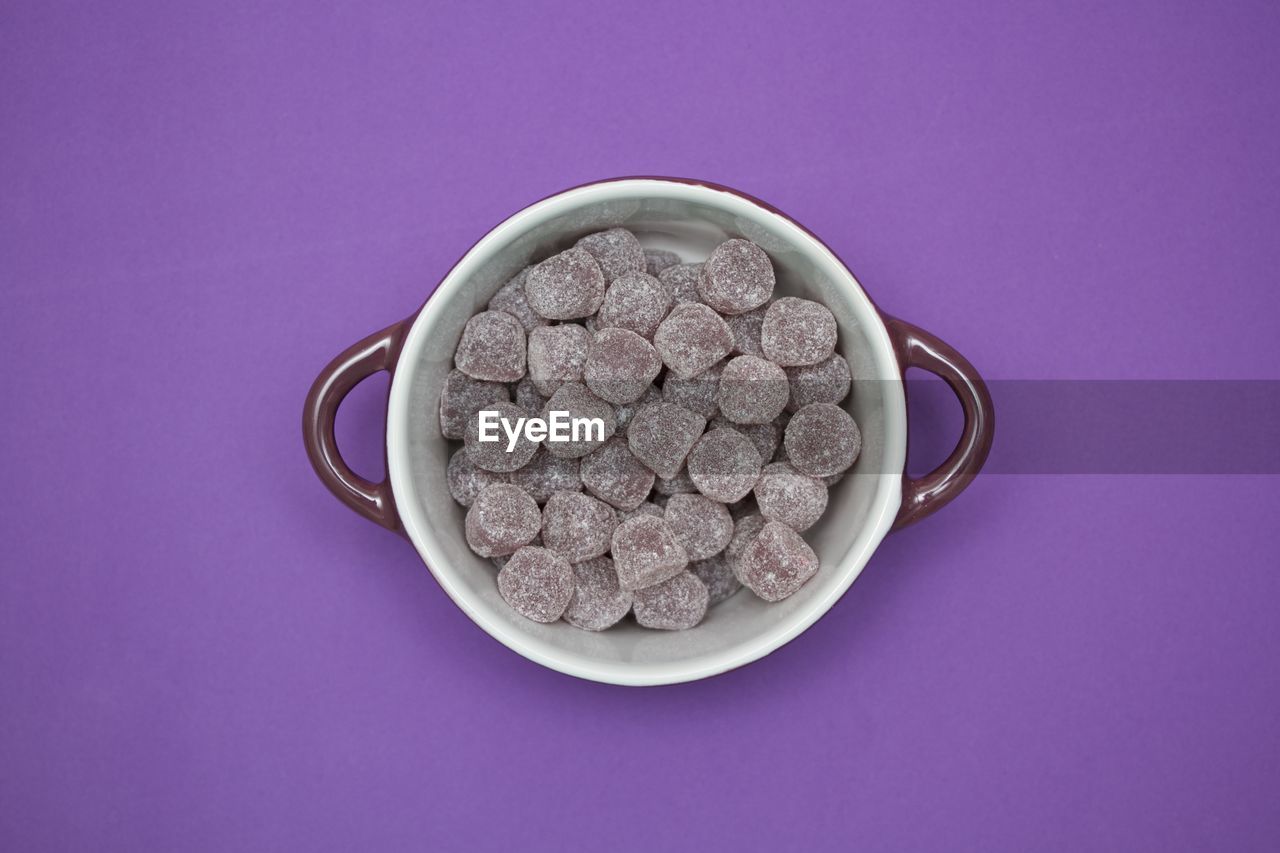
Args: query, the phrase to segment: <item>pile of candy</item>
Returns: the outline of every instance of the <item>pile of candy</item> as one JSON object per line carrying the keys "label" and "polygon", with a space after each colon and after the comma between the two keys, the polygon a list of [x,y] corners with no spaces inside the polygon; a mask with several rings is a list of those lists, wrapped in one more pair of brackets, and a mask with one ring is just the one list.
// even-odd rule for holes
{"label": "pile of candy", "polygon": [[[861,448],[860,429],[840,405],[852,387],[849,366],[834,350],[838,331],[832,313],[818,302],[788,297],[773,299],[775,274],[767,254],[752,242],[735,238],[720,244],[703,264],[686,264],[670,252],[644,250],[631,232],[618,228],[585,236],[572,247],[520,272],[465,327],[439,403],[442,435],[464,443],[447,465],[448,492],[467,509],[464,534],[472,550],[500,566],[497,589],[514,610],[537,622],[564,621],[593,632],[611,627],[632,613],[640,626],[682,630],[699,624],[709,608],[746,587],[765,601],[778,601],[796,592],[820,568],[816,555],[800,535],[826,511],[828,488],[856,461]],[[510,422],[566,412],[571,419],[597,418],[604,432],[587,430],[568,440],[537,440],[516,431],[482,442],[481,411]]]}

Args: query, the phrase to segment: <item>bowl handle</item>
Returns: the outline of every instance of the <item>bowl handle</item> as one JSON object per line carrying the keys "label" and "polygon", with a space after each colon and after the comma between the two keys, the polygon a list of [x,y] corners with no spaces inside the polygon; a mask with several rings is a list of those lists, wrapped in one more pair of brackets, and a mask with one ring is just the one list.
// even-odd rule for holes
{"label": "bowl handle", "polygon": [[340,501],[362,516],[388,529],[403,533],[388,476],[376,484],[355,473],[340,456],[335,437],[335,417],[340,403],[359,382],[379,371],[394,372],[408,321],[402,321],[366,337],[339,354],[323,369],[312,385],[305,401],[302,422],[304,443],[308,457],[319,478]]}
{"label": "bowl handle", "polygon": [[987,459],[992,443],[995,425],[993,404],[988,388],[971,363],[952,347],[927,331],[904,321],[886,316],[885,320],[904,375],[908,367],[917,367],[935,374],[947,382],[963,407],[964,423],[962,435],[956,447],[944,462],[932,472],[918,479],[903,474],[903,501],[892,529],[901,529],[936,512],[960,494],[972,481]]}

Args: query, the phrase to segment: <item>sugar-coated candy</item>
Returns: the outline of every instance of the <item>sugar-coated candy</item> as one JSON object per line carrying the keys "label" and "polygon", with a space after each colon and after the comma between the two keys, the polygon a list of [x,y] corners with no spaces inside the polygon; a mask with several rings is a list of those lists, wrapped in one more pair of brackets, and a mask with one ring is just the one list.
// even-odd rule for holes
{"label": "sugar-coated candy", "polygon": [[769,256],[757,244],[741,239],[731,239],[717,246],[703,266],[698,286],[703,301],[720,313],[728,315],[742,314],[766,303],[772,295],[775,284],[775,274]]}
{"label": "sugar-coated candy", "polygon": [[849,365],[841,355],[834,353],[816,364],[785,368],[789,381],[790,395],[787,410],[793,412],[812,403],[841,403],[850,392],[852,381]]}
{"label": "sugar-coated candy", "polygon": [[579,491],[582,486],[580,475],[579,459],[559,457],[552,454],[544,448],[539,448],[527,464],[507,475],[511,483],[523,489],[539,504],[544,504],[552,494],[558,491]]}
{"label": "sugar-coated candy", "polygon": [[625,434],[635,414],[642,408],[650,403],[663,401],[662,391],[655,385],[651,385],[639,399],[631,402],[617,405],[615,409],[618,433]]}
{"label": "sugar-coated candy", "polygon": [[718,402],[721,414],[731,422],[742,424],[769,424],[784,411],[789,398],[788,378],[782,368],[768,360],[753,355],[740,355],[728,361],[721,374],[718,392]]}
{"label": "sugar-coated candy", "polygon": [[446,477],[447,485],[450,495],[456,502],[465,507],[470,507],[482,489],[491,484],[510,482],[510,474],[491,472],[477,467],[469,458],[464,448],[460,448],[452,454],[447,466]]}
{"label": "sugar-coated candy", "polygon": [[[528,417],[526,413],[512,402],[498,402],[483,408],[470,418],[464,438],[464,444],[469,458],[475,465],[488,471],[501,472],[513,471],[527,464],[537,449],[538,444],[528,439],[522,431],[517,438],[514,447],[508,452],[509,439],[501,423],[503,419],[513,428],[520,419]],[[497,435],[497,440],[480,441],[480,416],[482,412],[494,412],[498,415],[489,422],[498,424],[487,431],[490,437]]]}
{"label": "sugar-coated candy", "polygon": [[798,410],[788,423],[783,440],[788,461],[802,472],[818,478],[843,473],[856,461],[861,449],[861,435],[857,425],[849,414],[834,404],[824,403],[812,403]]}
{"label": "sugar-coated candy", "polygon": [[730,421],[721,414],[710,422],[710,428],[728,428],[739,432],[748,438],[759,452],[763,461],[771,461],[779,445],[781,433],[776,421],[762,424],[741,424]]}
{"label": "sugar-coated candy", "polygon": [[735,566],[745,550],[760,532],[767,522],[758,512],[753,512],[735,519],[734,533],[724,553],[731,566]]}
{"label": "sugar-coated candy", "polygon": [[458,369],[474,379],[502,382],[517,382],[526,372],[526,337],[524,329],[515,317],[503,311],[485,311],[471,317],[466,324],[455,354],[455,363]]}
{"label": "sugar-coated candy", "polygon": [[646,515],[658,518],[665,518],[665,509],[652,502],[646,501],[632,509],[621,511],[618,516],[620,522],[642,515]]}
{"label": "sugar-coated candy", "polygon": [[501,383],[474,379],[456,368],[447,374],[440,397],[439,418],[443,437],[455,440],[464,438],[468,422],[478,410],[494,403],[508,401],[510,397],[507,387]]}
{"label": "sugar-coated candy", "polygon": [[642,503],[651,491],[654,481],[654,473],[633,455],[626,439],[620,436],[615,436],[581,460],[580,474],[583,485],[595,496],[621,510],[634,509]]}
{"label": "sugar-coated candy", "polygon": [[634,332],[620,328],[602,328],[592,337],[583,371],[583,378],[588,387],[600,398],[615,404],[631,403],[643,395],[661,370],[663,364],[653,346],[645,339]]}
{"label": "sugar-coated candy", "polygon": [[514,316],[527,332],[538,326],[545,325],[548,321],[540,315],[529,305],[525,288],[525,279],[531,267],[526,267],[498,291],[488,304],[488,309],[492,311],[504,311]]}
{"label": "sugar-coated candy", "polygon": [[816,364],[829,357],[833,352],[837,337],[837,325],[831,311],[819,303],[809,300],[792,297],[783,297],[772,303],[767,310],[761,329],[761,345],[767,358],[777,364],[785,367]]}
{"label": "sugar-coated candy", "polygon": [[549,419],[552,412],[566,412],[570,419],[577,418],[600,419],[604,426],[603,439],[599,439],[596,430],[583,431],[577,440],[545,442],[547,450],[554,455],[568,458],[584,456],[613,435],[617,427],[616,417],[613,407],[598,397],[580,382],[564,382],[547,402],[541,415],[542,419]]}
{"label": "sugar-coated candy", "polygon": [[737,579],[729,562],[727,555],[722,552],[708,559],[692,562],[688,568],[689,572],[699,578],[707,588],[709,595],[709,606],[713,607],[730,597],[741,589],[741,584]]}
{"label": "sugar-coated candy", "polygon": [[680,406],[664,402],[648,404],[635,414],[626,432],[631,452],[660,478],[669,479],[676,477],[689,453],[705,427],[705,418]]}
{"label": "sugar-coated candy", "polygon": [[767,306],[763,305],[744,313],[727,317],[726,321],[731,329],[734,341],[733,352],[737,354],[758,356],[763,358],[764,354],[761,345],[761,329]]}
{"label": "sugar-coated candy", "polygon": [[515,485],[498,483],[490,485],[482,489],[467,512],[465,522],[465,534],[468,544],[474,552],[483,557],[491,557],[510,554],[530,542],[538,535],[541,525],[541,513],[533,498]]}
{"label": "sugar-coated candy", "polygon": [[592,335],[582,326],[571,323],[538,327],[528,334],[528,366],[529,378],[540,394],[550,397],[564,381],[581,381]]}
{"label": "sugar-coated candy", "polygon": [[664,377],[662,387],[662,399],[667,402],[679,405],[708,419],[715,417],[719,411],[717,402],[720,384],[720,379],[724,363],[718,363],[691,378],[681,379],[670,372]]}
{"label": "sugar-coated candy", "polygon": [[683,465],[674,477],[668,478],[656,477],[654,490],[662,499],[659,503],[665,504],[665,499],[676,494],[696,493],[697,489]]}
{"label": "sugar-coated candy", "polygon": [[815,524],[825,511],[828,500],[827,487],[821,480],[802,473],[788,462],[767,464],[753,492],[761,514],[766,520],[780,522],[798,532],[802,532]]}
{"label": "sugar-coated candy", "polygon": [[709,307],[698,303],[683,303],[676,306],[661,323],[654,337],[654,345],[666,366],[680,379],[689,379],[710,368],[730,353],[733,345],[732,333],[724,319]]}
{"label": "sugar-coated candy", "polygon": [[525,277],[525,288],[529,305],[541,316],[555,320],[568,320],[588,317],[597,311],[603,299],[606,286],[605,275],[593,256],[582,248],[570,248],[535,265]]}
{"label": "sugar-coated candy", "polygon": [[618,622],[630,611],[632,604],[632,593],[621,589],[613,561],[605,556],[575,563],[572,568],[575,576],[575,589],[562,619],[578,628],[593,631],[605,630]]}
{"label": "sugar-coated candy", "polygon": [[612,555],[622,589],[634,591],[664,581],[683,571],[688,563],[688,555],[664,519],[643,515],[621,522],[612,534]]}
{"label": "sugar-coated candy", "polygon": [[632,233],[622,228],[614,228],[587,235],[578,240],[575,246],[588,252],[596,259],[605,276],[606,280],[610,282],[629,272],[645,270],[646,261],[644,251],[638,241]]}
{"label": "sugar-coated candy", "polygon": [[526,375],[515,386],[513,398],[516,405],[532,416],[539,416],[547,400],[535,387],[531,378]]}
{"label": "sugar-coated candy", "polygon": [[567,560],[544,547],[525,546],[514,553],[499,572],[497,580],[499,592],[505,601],[520,614],[534,621],[547,623],[556,621],[563,615],[571,600],[575,585],[574,571]]}
{"label": "sugar-coated candy", "polygon": [[701,275],[703,264],[699,263],[679,264],[667,268],[660,272],[658,276],[661,282],[667,286],[673,298],[674,304],[687,303],[701,303],[702,299],[698,289],[698,285]]}
{"label": "sugar-coated candy", "polygon": [[642,272],[628,272],[618,277],[609,285],[596,319],[596,329],[613,328],[625,328],[647,339],[651,339],[660,324],[672,307],[672,297],[668,288],[652,275]]}
{"label": "sugar-coated candy", "polygon": [[644,252],[647,274],[657,276],[664,270],[681,263],[680,256],[671,251],[652,249],[646,249]]}
{"label": "sugar-coated candy", "polygon": [[591,496],[580,492],[554,492],[547,501],[542,511],[542,535],[544,546],[574,563],[600,556],[609,551],[613,534],[618,522],[613,507]]}
{"label": "sugar-coated candy", "polygon": [[736,575],[740,582],[762,599],[773,602],[789,597],[817,572],[819,565],[818,557],[800,535],[782,523],[769,521],[745,548],[734,566]]}
{"label": "sugar-coated candy", "polygon": [[685,550],[690,560],[701,560],[709,558],[723,551],[733,534],[734,524],[727,507],[722,503],[710,499],[700,494],[677,494],[670,496],[665,509],[665,521]]}
{"label": "sugar-coated candy", "polygon": [[646,628],[666,630],[682,630],[694,627],[705,617],[709,604],[709,593],[705,584],[695,575],[687,571],[683,571],[666,581],[637,590],[633,593],[633,608],[637,623]]}
{"label": "sugar-coated candy", "polygon": [[728,429],[716,429],[706,433],[699,439],[690,452],[686,464],[690,477],[702,495],[727,503],[737,501],[750,492],[759,478],[763,462],[759,453],[749,439],[737,431]]}
{"label": "sugar-coated candy", "polygon": [[[500,570],[510,559],[512,555],[508,554],[489,558],[489,562]],[[542,542],[540,536],[535,538],[528,544],[532,546],[542,547]]]}

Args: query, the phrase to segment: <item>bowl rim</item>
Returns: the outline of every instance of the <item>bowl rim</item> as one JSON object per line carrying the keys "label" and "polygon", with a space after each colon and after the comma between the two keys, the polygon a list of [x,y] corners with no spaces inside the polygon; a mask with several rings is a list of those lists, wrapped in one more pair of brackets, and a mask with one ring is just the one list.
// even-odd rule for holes
{"label": "bowl rim", "polygon": [[[902,502],[906,454],[907,414],[902,372],[885,319],[849,267],[809,230],[772,205],[727,187],[689,179],[657,177],[628,177],[598,181],[571,188],[526,206],[490,230],[456,262],[418,312],[407,323],[389,388],[386,437],[387,472],[404,532],[447,595],[478,627],[513,651],[552,670],[583,679],[626,686],[650,686],[688,682],[720,674],[758,660],[800,635],[830,610],[854,582],[894,522]],[[751,640],[720,652],[680,661],[638,664],[595,661],[568,656],[546,642],[519,633],[490,618],[472,602],[468,591],[449,577],[448,562],[419,503],[405,498],[416,493],[410,473],[408,419],[413,367],[430,331],[439,320],[445,303],[464,292],[461,287],[490,256],[492,248],[566,209],[597,201],[640,197],[702,202],[750,217],[766,217],[790,232],[789,239],[812,254],[860,305],[860,313],[875,319],[862,330],[879,353],[877,379],[884,380],[885,472],[878,474],[872,512],[842,560],[833,569],[841,573],[840,581],[821,597]]]}

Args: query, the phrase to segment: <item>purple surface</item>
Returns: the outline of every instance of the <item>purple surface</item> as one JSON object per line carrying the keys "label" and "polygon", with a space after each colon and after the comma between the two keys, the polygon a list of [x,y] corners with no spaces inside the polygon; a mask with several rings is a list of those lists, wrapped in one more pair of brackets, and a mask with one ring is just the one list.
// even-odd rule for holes
{"label": "purple surface", "polygon": [[[1280,15],[1273,4],[834,3],[796,11],[790,4],[544,8],[133,3],[127,8],[8,2],[0,16],[0,350],[6,362],[0,576],[0,848],[7,850],[511,850],[598,840],[621,847],[728,844],[738,849],[811,849],[824,841],[890,850],[1275,849],[1280,842],[1280,684],[1277,477],[988,476],[938,516],[886,541],[855,588],[813,630],[758,664],[702,684],[642,691],[587,684],[536,667],[490,640],[448,601],[407,543],[342,509],[314,479],[299,445],[300,402],[313,375],[344,345],[410,312],[471,242],[518,207],[573,184],[620,174],[677,174],[723,182],[764,198],[801,220],[848,260],[883,307],[949,339],[991,378],[1277,378]],[[377,471],[382,380],[362,387],[344,409],[339,438],[362,469]]]}

